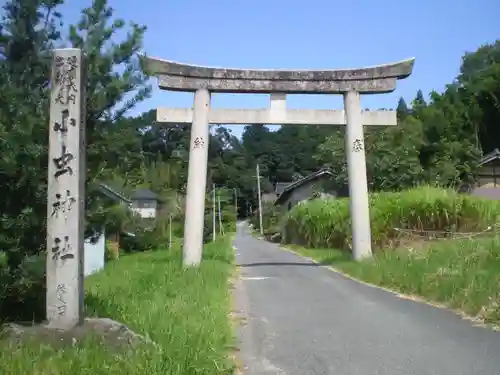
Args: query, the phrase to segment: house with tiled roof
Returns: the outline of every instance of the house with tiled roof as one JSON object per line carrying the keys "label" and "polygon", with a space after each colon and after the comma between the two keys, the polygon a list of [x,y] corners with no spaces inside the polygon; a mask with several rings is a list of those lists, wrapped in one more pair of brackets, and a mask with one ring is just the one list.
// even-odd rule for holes
{"label": "house with tiled roof", "polygon": [[135,191],[131,196],[131,208],[133,212],[143,218],[156,218],[158,213],[159,207],[162,201],[159,196],[155,193],[148,189],[141,188]]}
{"label": "house with tiled roof", "polygon": [[324,182],[331,180],[334,175],[333,172],[328,169],[321,169],[316,172],[302,178],[283,187],[273,205],[285,207],[289,210],[298,203],[320,196],[336,196],[337,192],[332,189],[328,189],[327,184],[324,184]]}
{"label": "house with tiled roof", "polygon": [[500,150],[497,148],[492,151],[484,155],[479,162],[479,168],[476,179],[475,184],[466,189],[473,195],[489,199],[500,200]]}

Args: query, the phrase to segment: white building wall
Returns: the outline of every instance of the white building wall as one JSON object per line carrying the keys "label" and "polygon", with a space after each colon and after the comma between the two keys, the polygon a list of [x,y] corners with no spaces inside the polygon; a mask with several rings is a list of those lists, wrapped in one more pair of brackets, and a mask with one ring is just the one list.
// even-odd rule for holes
{"label": "white building wall", "polygon": [[132,207],[131,210],[136,214],[143,218],[155,218],[156,216],[156,208],[142,208]]}
{"label": "white building wall", "polygon": [[92,243],[88,240],[85,241],[84,246],[84,276],[88,276],[104,268],[105,260],[105,235],[104,230],[96,243]]}

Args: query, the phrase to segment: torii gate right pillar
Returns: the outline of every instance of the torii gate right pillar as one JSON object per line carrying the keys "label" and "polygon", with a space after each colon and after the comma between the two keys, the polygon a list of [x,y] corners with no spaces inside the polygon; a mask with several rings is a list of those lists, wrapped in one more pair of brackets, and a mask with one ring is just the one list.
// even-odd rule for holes
{"label": "torii gate right pillar", "polygon": [[[346,147],[352,227],[352,252],[356,260],[371,256],[371,237],[363,125],[396,125],[396,115],[394,111],[387,116],[387,111],[361,112],[360,94],[375,94],[395,91],[397,80],[406,78],[412,73],[414,58],[396,63],[358,69],[324,70],[261,70],[216,68],[184,64],[155,58],[143,57],[146,69],[159,77],[159,87],[166,90],[195,92],[194,109],[167,109],[161,117],[157,111],[158,121],[166,123],[192,123],[184,241],[184,265],[198,265],[201,261],[205,187],[208,156],[204,139],[208,142],[208,124],[276,124],[280,125],[299,124],[347,125],[346,134]],[[260,110],[218,110],[210,108],[210,96],[211,92],[232,93],[252,93],[271,94],[271,108]],[[345,111],[319,110],[286,110],[285,94],[343,94]]]}
{"label": "torii gate right pillar", "polygon": [[369,208],[366,165],[366,159],[364,143],[364,134],[361,116],[360,94],[355,91],[344,92],[344,106],[346,114],[346,122],[345,151],[347,160],[348,174],[348,180],[350,203],[350,210],[352,226],[352,246],[354,258],[358,260],[372,256],[371,243],[371,230]]}

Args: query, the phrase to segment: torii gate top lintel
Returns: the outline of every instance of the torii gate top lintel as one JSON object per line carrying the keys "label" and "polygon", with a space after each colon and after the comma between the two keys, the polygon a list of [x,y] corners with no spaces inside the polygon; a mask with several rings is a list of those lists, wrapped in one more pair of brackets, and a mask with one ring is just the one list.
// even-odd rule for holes
{"label": "torii gate top lintel", "polygon": [[342,93],[349,91],[355,91],[366,94],[391,92],[395,89],[397,80],[407,78],[412,72],[414,64],[414,58],[404,60],[399,62],[355,69],[305,70],[249,69],[219,68],[186,64],[142,55],[141,58],[144,68],[151,74],[158,76],[160,88],[175,91],[195,91],[199,89],[207,89],[212,92],[241,93],[271,93],[275,92],[301,94]]}

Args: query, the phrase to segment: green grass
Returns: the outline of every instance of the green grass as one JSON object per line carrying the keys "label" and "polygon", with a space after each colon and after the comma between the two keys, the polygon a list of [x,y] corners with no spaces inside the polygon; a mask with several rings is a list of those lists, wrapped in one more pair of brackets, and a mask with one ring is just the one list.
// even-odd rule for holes
{"label": "green grass", "polygon": [[496,324],[500,323],[500,236],[472,240],[435,240],[428,247],[412,252],[405,250],[390,250],[377,253],[373,260],[357,262],[352,261],[349,254],[338,250],[322,249],[308,249],[297,246],[289,246],[295,251],[305,256],[310,257],[323,264],[329,265],[351,276],[369,283],[386,287],[404,294],[420,296],[427,300],[441,303],[451,308],[461,310],[467,314]]}
{"label": "green grass", "polygon": [[119,349],[104,344],[95,337],[89,337],[73,347],[67,347],[63,350],[35,341],[24,341],[18,344],[6,339],[0,340],[0,375],[32,374],[37,375],[87,375],[137,374],[146,375],[233,374],[234,364],[229,356],[234,337],[229,319],[230,307],[230,294],[228,280],[233,270],[233,254],[230,236],[226,237],[204,247],[204,262],[199,269],[182,269],[180,251],[159,251],[133,254],[112,262],[101,272],[90,277],[86,283],[86,297],[87,315],[111,318],[123,323],[136,333],[148,336],[156,345],[144,343],[134,347],[125,345]]}

